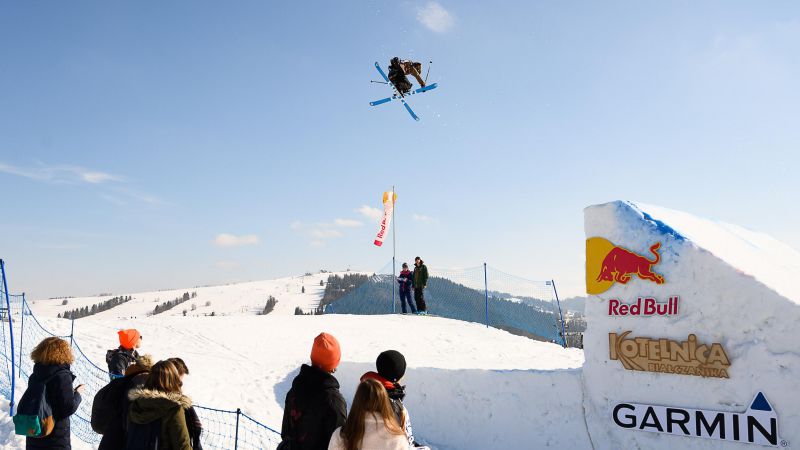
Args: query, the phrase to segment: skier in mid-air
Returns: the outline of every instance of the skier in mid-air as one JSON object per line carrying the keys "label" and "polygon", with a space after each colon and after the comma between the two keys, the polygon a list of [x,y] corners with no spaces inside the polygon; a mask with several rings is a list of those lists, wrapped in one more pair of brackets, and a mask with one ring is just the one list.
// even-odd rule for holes
{"label": "skier in mid-air", "polygon": [[421,63],[408,60],[401,60],[396,56],[390,60],[388,78],[402,96],[411,91],[412,83],[407,79],[406,75],[412,75],[417,81],[422,89],[426,86],[425,82],[421,76],[422,67]]}

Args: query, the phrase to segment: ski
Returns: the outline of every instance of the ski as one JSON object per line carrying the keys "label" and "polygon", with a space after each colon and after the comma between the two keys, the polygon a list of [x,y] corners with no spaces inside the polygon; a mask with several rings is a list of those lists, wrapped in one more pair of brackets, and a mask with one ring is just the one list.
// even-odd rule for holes
{"label": "ski", "polygon": [[[434,89],[438,87],[437,83],[433,83],[422,88],[416,89],[405,95],[407,96],[421,93]],[[370,102],[370,106],[375,106],[389,102],[396,99],[400,98],[397,94],[393,95],[393,96],[379,100],[374,101]]]}
{"label": "ski", "polygon": [[378,62],[375,62],[375,66],[378,71],[386,82],[391,86],[396,96],[398,96],[401,102],[407,111],[411,116],[414,120],[419,121],[419,118],[410,107],[393,84],[388,78],[388,77],[385,73],[380,66]]}

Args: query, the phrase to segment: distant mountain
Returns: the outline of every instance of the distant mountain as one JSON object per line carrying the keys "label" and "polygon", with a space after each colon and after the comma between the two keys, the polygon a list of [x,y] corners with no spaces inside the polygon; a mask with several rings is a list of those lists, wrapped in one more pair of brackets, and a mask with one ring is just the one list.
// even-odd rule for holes
{"label": "distant mountain", "polygon": [[586,301],[588,297],[578,296],[560,300],[562,310],[567,310],[579,312],[583,314],[585,310]]}

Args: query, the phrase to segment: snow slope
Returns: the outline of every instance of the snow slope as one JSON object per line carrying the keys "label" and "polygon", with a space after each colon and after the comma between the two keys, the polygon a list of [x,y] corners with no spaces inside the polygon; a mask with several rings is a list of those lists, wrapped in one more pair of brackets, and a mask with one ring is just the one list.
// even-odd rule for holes
{"label": "snow slope", "polygon": [[[387,349],[395,349],[405,353],[409,367],[404,383],[408,386],[407,402],[418,437],[440,449],[485,448],[530,448],[529,441],[583,448],[589,445],[582,416],[574,414],[581,409],[580,368],[583,362],[582,351],[534,341],[481,325],[434,317],[329,315],[321,316],[301,316],[270,314],[265,316],[230,316],[208,317],[157,316],[113,321],[94,316],[75,321],[75,334],[82,349],[93,361],[102,362],[106,350],[116,344],[116,330],[121,327],[136,327],[145,337],[143,351],[160,358],[179,356],[184,358],[193,374],[187,378],[185,390],[198,404],[229,409],[241,408],[246,413],[275,428],[280,428],[284,398],[300,365],[307,361],[313,338],[323,330],[339,338],[343,352],[342,362],[336,376],[342,385],[342,393],[350,403],[361,374],[374,368],[376,354]],[[44,326],[60,333],[69,333],[69,320],[48,318],[41,320]],[[536,404],[549,405],[545,410],[529,407]]]}
{"label": "snow slope", "polygon": [[[106,311],[98,313],[93,318],[112,319],[119,319],[143,317],[153,312],[155,306],[182,296],[186,293],[197,293],[196,297],[161,314],[158,316],[182,316],[184,308],[189,316],[224,315],[253,315],[263,310],[269,296],[275,297],[278,301],[274,310],[275,314],[293,314],[296,306],[307,312],[317,307],[324,291],[324,286],[320,286],[320,281],[325,282],[332,273],[318,273],[306,276],[289,277],[272,280],[237,283],[225,285],[165,290],[133,294],[121,293],[113,295],[60,299],[34,300],[31,306],[35,314],[46,317],[54,317],[58,314],[85,306],[89,307],[119,295],[123,296],[132,295],[132,300]],[[63,300],[67,300],[67,305],[63,305]]]}
{"label": "snow slope", "polygon": [[[617,426],[612,420],[612,409],[621,402],[736,412],[744,412],[756,394],[762,391],[778,415],[778,431],[781,439],[800,446],[800,354],[798,350],[800,310],[797,282],[800,277],[800,253],[765,235],[668,209],[625,202],[614,202],[587,208],[585,212],[586,238],[600,237],[652,260],[649,248],[659,241],[661,261],[649,268],[666,280],[660,285],[634,275],[628,284],[615,283],[607,291],[587,299],[586,312],[588,327],[584,340],[586,360],[583,370],[587,424],[596,448],[699,449],[754,448],[748,444],[647,432]],[[702,344],[720,343],[729,358],[728,379],[623,369],[621,361],[611,359],[609,333],[623,333],[631,330],[631,337],[684,341],[693,333]],[[616,299],[626,303],[650,296],[664,302],[671,296],[680,296],[680,314],[666,317],[642,317],[609,315],[609,300]],[[593,280],[596,273],[589,273],[586,279]]]}

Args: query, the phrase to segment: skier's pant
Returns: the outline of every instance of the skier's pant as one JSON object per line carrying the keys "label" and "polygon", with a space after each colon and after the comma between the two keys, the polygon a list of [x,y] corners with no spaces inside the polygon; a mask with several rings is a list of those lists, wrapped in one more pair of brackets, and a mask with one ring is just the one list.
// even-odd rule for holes
{"label": "skier's pant", "polygon": [[412,313],[416,313],[417,311],[413,301],[412,303],[411,293],[411,289],[405,289],[407,290],[400,289],[400,298],[402,310],[402,313],[407,313],[406,303],[409,305]]}
{"label": "skier's pant", "polygon": [[424,298],[424,288],[414,288],[414,297],[418,311],[422,312],[426,312],[426,304]]}

